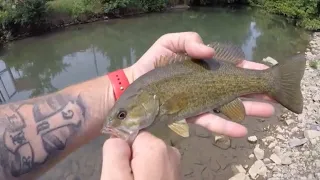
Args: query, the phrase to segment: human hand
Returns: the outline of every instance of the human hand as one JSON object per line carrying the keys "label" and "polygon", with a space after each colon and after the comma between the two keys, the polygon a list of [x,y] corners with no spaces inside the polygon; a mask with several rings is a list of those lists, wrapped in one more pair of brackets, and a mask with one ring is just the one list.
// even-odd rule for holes
{"label": "human hand", "polygon": [[101,180],[150,180],[148,179],[157,180],[181,180],[180,171],[180,160],[181,156],[179,152],[176,148],[167,145],[160,139],[144,131],[139,133],[131,147],[123,140],[119,138],[109,138],[105,143],[103,147],[103,159]]}
{"label": "human hand", "polygon": [[[126,70],[130,77],[129,81],[133,81],[142,75],[153,69],[154,69],[154,61],[162,55],[170,55],[174,53],[183,52],[194,58],[211,58],[214,54],[214,50],[203,43],[201,37],[197,33],[191,32],[183,32],[181,33],[172,33],[166,34],[159,38],[148,50],[135,64],[128,68]],[[186,120],[189,123],[193,123],[204,127],[211,131],[232,137],[241,137],[247,135],[247,129],[243,126],[239,124],[222,118],[210,113],[206,113]],[[246,110],[246,114],[250,116],[266,117],[270,117],[274,112],[274,107],[267,103],[248,101],[243,101]],[[244,60],[244,61],[237,65],[242,68],[255,69],[260,70],[269,68],[265,65]],[[265,99],[272,100],[266,96],[260,95],[255,95],[246,97],[253,97],[257,99]]]}

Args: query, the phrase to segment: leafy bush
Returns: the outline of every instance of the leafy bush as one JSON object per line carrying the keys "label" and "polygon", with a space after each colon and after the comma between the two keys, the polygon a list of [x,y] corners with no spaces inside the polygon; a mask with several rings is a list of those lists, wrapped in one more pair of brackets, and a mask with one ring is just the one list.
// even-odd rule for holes
{"label": "leafy bush", "polygon": [[319,63],[319,61],[317,60],[313,60],[309,62],[309,66],[314,69],[318,69]]}
{"label": "leafy bush", "polygon": [[[6,37],[20,35],[18,34],[33,32],[42,28],[44,28],[52,23],[52,18],[62,18],[66,15],[71,18],[75,19],[81,16],[87,16],[105,13],[110,13],[129,10],[131,9],[144,12],[159,11],[166,7],[168,3],[168,0],[19,0],[20,1],[12,0],[0,0],[0,42],[8,38]],[[174,0],[169,0],[171,2]]]}
{"label": "leafy bush", "polygon": [[295,24],[303,27],[310,30],[316,30],[320,29],[320,1],[318,0],[248,0],[250,4],[255,6],[259,6],[267,10],[268,12],[283,15],[294,20]]}
{"label": "leafy bush", "polygon": [[48,6],[50,9],[51,10],[57,13],[65,13],[69,15],[73,18],[77,18],[78,16],[86,14],[93,14],[102,13],[103,11],[103,6],[101,1],[99,0],[54,0],[50,2],[48,2]]}
{"label": "leafy bush", "polygon": [[140,3],[146,7],[144,9],[147,11],[159,11],[163,10],[166,6],[168,2],[167,0],[140,0]]}
{"label": "leafy bush", "polygon": [[106,0],[104,1],[103,1],[105,9],[105,12],[108,13],[116,11],[120,9],[139,9],[143,11],[144,12],[161,11],[162,10],[167,6],[168,2],[167,0]]}
{"label": "leafy bush", "polygon": [[112,13],[120,15],[129,11],[142,12],[147,12],[162,11],[167,5],[186,4],[202,5],[225,4],[247,4],[260,7],[268,12],[283,15],[293,20],[295,24],[310,30],[320,30],[320,0],[18,0],[0,0],[0,42],[7,39],[8,37],[40,30],[53,22],[52,18],[57,18],[59,21],[59,15],[65,16],[66,15],[71,18],[85,17],[89,15],[93,15],[105,13]]}
{"label": "leafy bush", "polygon": [[239,4],[247,4],[248,2],[248,0],[191,0],[192,5],[193,4],[206,5],[218,5],[216,4],[224,5]]}
{"label": "leafy bush", "polygon": [[2,33],[1,37],[4,38],[3,36],[7,36],[19,34],[22,31],[32,31],[40,28],[46,21],[47,14],[47,10],[46,3],[50,0],[25,0],[21,1],[2,1],[0,4],[0,29]]}

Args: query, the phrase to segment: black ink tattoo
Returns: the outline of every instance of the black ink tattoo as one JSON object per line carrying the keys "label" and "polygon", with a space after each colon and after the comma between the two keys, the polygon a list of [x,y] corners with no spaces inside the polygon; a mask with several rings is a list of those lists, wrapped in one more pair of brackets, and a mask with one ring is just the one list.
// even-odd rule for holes
{"label": "black ink tattoo", "polygon": [[34,121],[35,120],[37,122],[41,121],[44,117],[43,113],[42,115],[39,105],[40,104],[35,104],[33,108]]}
{"label": "black ink tattoo", "polygon": [[67,105],[67,103],[61,95],[59,95],[55,97],[49,97],[47,101],[47,103],[50,107],[52,110],[56,111],[60,109],[62,105],[63,107],[66,103]]}
{"label": "black ink tattoo", "polygon": [[[66,141],[62,141],[53,133],[49,133],[43,136],[44,149],[45,148],[47,152],[55,152],[57,150],[62,150],[64,149],[66,145]],[[62,128],[61,131],[63,131],[62,129],[66,128],[67,129],[66,127]]]}
{"label": "black ink tattoo", "polygon": [[60,151],[65,149],[68,140],[79,131],[80,126],[85,120],[85,114],[86,108],[80,95],[74,99],[60,95],[56,95],[41,99],[37,99],[35,102],[27,101],[18,105],[10,105],[0,110],[0,123],[5,125],[0,127],[6,127],[3,134],[0,134],[3,137],[0,140],[0,177],[5,175],[1,173],[1,168],[4,169],[4,173],[11,177],[20,177],[24,174],[30,172],[46,162],[48,158],[52,157]]}
{"label": "black ink tattoo", "polygon": [[15,119],[17,119],[18,118],[16,114],[12,114],[14,115],[8,116],[8,119],[9,123],[13,123]]}
{"label": "black ink tattoo", "polygon": [[85,105],[85,104],[81,95],[78,95],[77,100],[76,98],[76,102],[81,109],[80,113],[81,111],[82,113],[82,117],[85,117],[86,113],[85,115],[86,111],[86,109],[84,105]]}
{"label": "black ink tattoo", "polygon": [[12,140],[12,142],[15,146],[16,144],[21,145],[26,143],[26,139],[25,138],[24,133],[23,131],[19,131],[21,132],[17,132],[19,133],[15,135],[10,135],[10,136]]}
{"label": "black ink tattoo", "polygon": [[63,118],[65,118],[65,120],[68,120],[72,118],[74,114],[72,110],[68,110],[67,112],[62,111],[61,113],[62,113]]}
{"label": "black ink tattoo", "polygon": [[43,121],[38,124],[37,125],[37,134],[38,134],[42,131],[44,131],[50,128],[50,124],[46,121]]}
{"label": "black ink tattoo", "polygon": [[25,169],[31,169],[32,167],[32,161],[31,156],[25,157],[24,155],[22,158],[22,167]]}
{"label": "black ink tattoo", "polygon": [[19,114],[18,113],[15,113],[11,114],[5,114],[5,118],[8,124],[8,131],[12,132],[14,131],[18,131],[22,128],[26,126],[25,125],[24,122],[20,121],[21,118]]}

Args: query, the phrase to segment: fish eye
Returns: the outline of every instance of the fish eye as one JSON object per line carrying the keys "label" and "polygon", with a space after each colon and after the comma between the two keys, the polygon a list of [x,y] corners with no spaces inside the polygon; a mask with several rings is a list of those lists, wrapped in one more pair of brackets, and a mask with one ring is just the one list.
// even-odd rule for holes
{"label": "fish eye", "polygon": [[117,118],[121,120],[126,118],[127,112],[123,110],[120,110],[117,117],[119,117]]}

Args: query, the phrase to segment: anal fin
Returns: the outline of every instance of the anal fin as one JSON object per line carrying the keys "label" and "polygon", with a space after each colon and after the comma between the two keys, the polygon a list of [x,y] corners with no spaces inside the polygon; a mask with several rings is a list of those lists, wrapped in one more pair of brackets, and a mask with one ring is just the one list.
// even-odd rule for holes
{"label": "anal fin", "polygon": [[245,113],[245,108],[242,102],[238,97],[237,99],[236,99],[232,101],[227,104],[224,105],[219,108],[220,112],[226,116],[232,121],[237,122],[243,121],[245,119],[246,111]]}
{"label": "anal fin", "polygon": [[180,120],[168,125],[169,128],[173,131],[179,135],[183,137],[189,137],[190,133],[189,130],[189,126],[186,121],[187,120],[183,119],[181,120]]}

